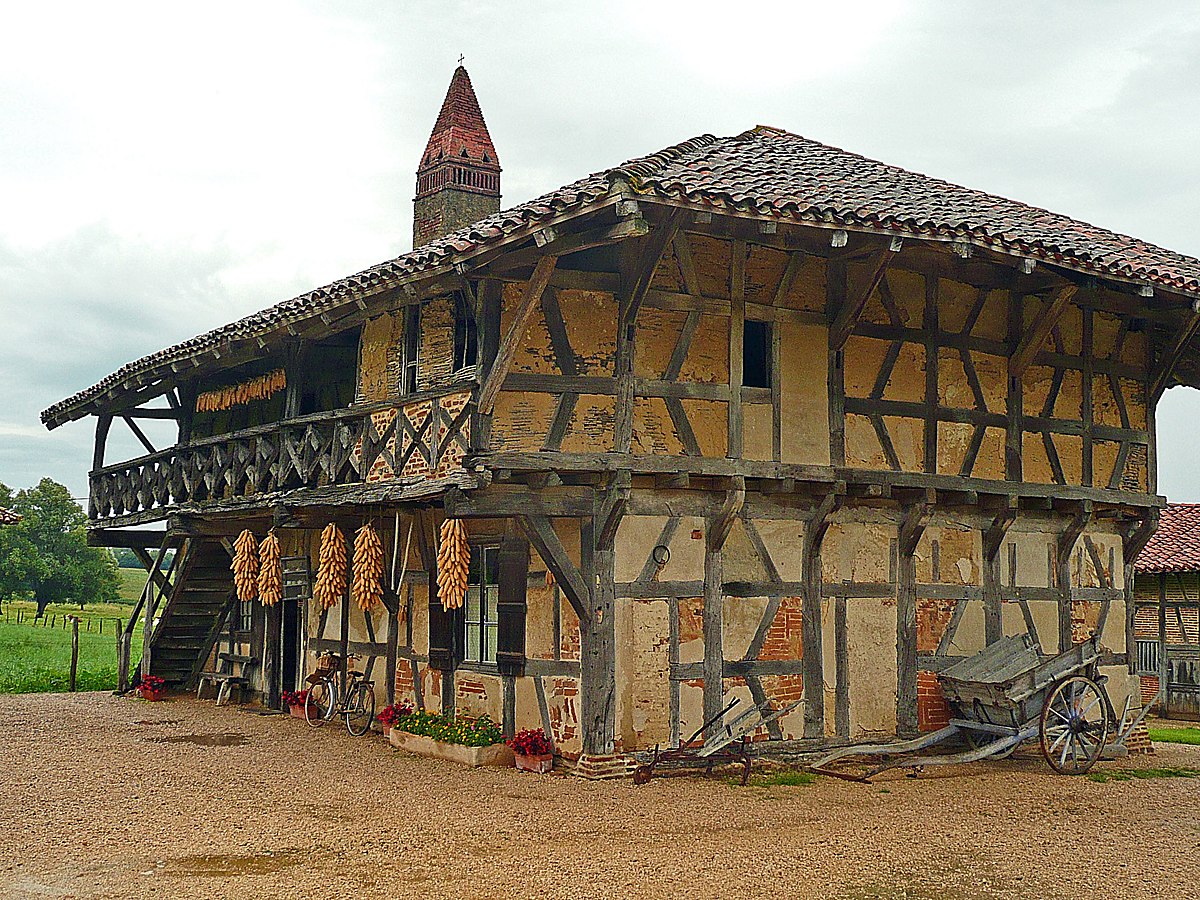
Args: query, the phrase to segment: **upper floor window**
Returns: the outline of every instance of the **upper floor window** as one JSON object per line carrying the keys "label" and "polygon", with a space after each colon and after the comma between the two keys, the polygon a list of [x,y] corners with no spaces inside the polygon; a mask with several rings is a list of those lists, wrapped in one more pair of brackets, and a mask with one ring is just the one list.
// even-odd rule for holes
{"label": "upper floor window", "polygon": [[472,310],[461,294],[456,294],[454,304],[454,372],[477,365],[478,355],[478,346],[477,325]]}
{"label": "upper floor window", "polygon": [[772,387],[772,324],[768,322],[746,319],[744,323],[743,344],[743,366],[742,383],[744,387],[767,388]]}
{"label": "upper floor window", "polygon": [[418,360],[420,340],[421,317],[419,304],[413,304],[405,307],[404,324],[404,348],[400,386],[402,393],[411,394],[417,392],[418,382]]}

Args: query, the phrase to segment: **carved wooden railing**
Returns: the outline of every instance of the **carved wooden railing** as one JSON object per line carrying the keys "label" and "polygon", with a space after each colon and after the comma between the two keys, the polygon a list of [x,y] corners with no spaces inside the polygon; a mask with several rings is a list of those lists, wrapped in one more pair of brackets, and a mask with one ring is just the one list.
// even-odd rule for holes
{"label": "carved wooden railing", "polygon": [[474,407],[469,390],[459,389],[452,392],[417,396],[402,405],[360,407],[306,416],[197,441],[97,470],[90,474],[89,518],[96,521],[167,509],[184,504],[217,504],[286,491],[399,479],[407,481],[435,479],[461,471],[463,456],[472,449],[471,424]]}

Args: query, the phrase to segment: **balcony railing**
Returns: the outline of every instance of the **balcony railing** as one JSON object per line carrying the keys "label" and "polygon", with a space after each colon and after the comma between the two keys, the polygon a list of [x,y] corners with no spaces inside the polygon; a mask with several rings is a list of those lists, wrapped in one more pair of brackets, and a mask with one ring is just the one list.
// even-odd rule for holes
{"label": "balcony railing", "polygon": [[90,477],[89,517],[96,522],[162,511],[182,505],[226,502],[289,491],[397,479],[405,481],[432,480],[461,471],[463,456],[472,449],[471,416],[474,406],[469,389],[416,398],[401,405],[361,407],[311,415],[197,441],[94,471]]}

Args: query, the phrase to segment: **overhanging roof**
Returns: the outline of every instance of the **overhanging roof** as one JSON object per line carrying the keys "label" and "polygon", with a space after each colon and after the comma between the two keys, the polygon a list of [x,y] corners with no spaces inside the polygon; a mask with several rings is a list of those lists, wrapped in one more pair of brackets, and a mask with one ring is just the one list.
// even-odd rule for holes
{"label": "overhanging roof", "polygon": [[1158,528],[1136,559],[1135,570],[1137,574],[1200,572],[1200,504],[1178,504],[1169,504],[1161,510]]}
{"label": "overhanging roof", "polygon": [[451,271],[485,250],[526,237],[549,222],[583,213],[629,191],[669,202],[829,228],[880,231],[925,240],[955,241],[1002,253],[1045,260],[1079,272],[1158,285],[1176,293],[1200,295],[1200,260],[1064,216],[882,163],[777,129],[761,126],[729,138],[704,135],[595,174],[479,222],[416,250],[128,364],[93,386],[44,410],[42,420],[49,429],[84,415],[109,392],[173,377],[172,364],[230,343],[262,337],[288,325],[312,319],[437,272]]}

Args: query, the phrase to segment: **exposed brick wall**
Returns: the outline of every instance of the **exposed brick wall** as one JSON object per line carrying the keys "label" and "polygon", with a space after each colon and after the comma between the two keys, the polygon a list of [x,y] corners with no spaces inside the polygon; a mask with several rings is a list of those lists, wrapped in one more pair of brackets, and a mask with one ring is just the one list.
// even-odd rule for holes
{"label": "exposed brick wall", "polygon": [[[579,729],[578,696],[579,688],[577,679],[566,677],[549,679],[548,704],[551,723],[552,737],[556,746],[560,748],[575,743],[580,736]],[[570,751],[563,748],[564,755],[569,755]]]}
{"label": "exposed brick wall", "polygon": [[1142,675],[1140,678],[1140,690],[1141,702],[1143,707],[1150,705],[1154,702],[1158,693],[1160,686],[1160,681],[1158,676],[1152,676]]}
{"label": "exposed brick wall", "polygon": [[423,304],[421,308],[421,330],[418,354],[418,389],[423,390],[433,389],[444,383],[452,373],[454,362],[454,321],[451,297],[440,297]]}
{"label": "exposed brick wall", "polygon": [[918,727],[921,732],[934,731],[947,726],[950,718],[950,711],[935,673],[927,671],[919,671],[917,675],[917,699]]}
{"label": "exposed brick wall", "polygon": [[794,597],[786,597],[781,599],[778,611],[769,628],[761,650],[757,658],[763,660],[799,660],[803,658],[802,628],[802,599]]}

